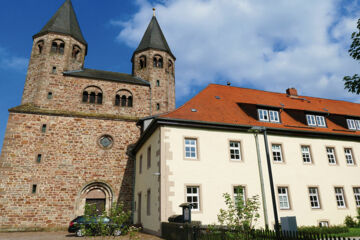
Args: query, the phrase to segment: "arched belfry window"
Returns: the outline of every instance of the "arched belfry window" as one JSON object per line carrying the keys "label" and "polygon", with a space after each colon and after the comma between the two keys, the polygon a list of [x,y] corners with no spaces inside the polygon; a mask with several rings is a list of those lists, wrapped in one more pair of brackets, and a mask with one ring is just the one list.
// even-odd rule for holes
{"label": "arched belfry window", "polygon": [[168,69],[169,73],[173,75],[174,73],[174,68],[173,63],[170,59],[168,62]]}
{"label": "arched belfry window", "polygon": [[139,57],[139,65],[140,69],[146,68],[146,56],[143,55]]}
{"label": "arched belfry window", "polygon": [[41,40],[37,42],[36,47],[37,54],[42,54],[44,46],[44,40]]}
{"label": "arched belfry window", "polygon": [[163,58],[159,55],[155,55],[153,58],[153,66],[157,68],[162,68],[163,66]]}
{"label": "arched belfry window", "polygon": [[72,54],[72,58],[76,60],[79,60],[80,52],[81,54],[81,49],[78,45],[74,45],[73,47]]}
{"label": "arched belfry window", "polygon": [[128,90],[124,89],[120,89],[116,94],[115,99],[115,106],[128,107],[133,107],[133,97],[132,93]]}
{"label": "arched belfry window", "polygon": [[82,98],[82,102],[85,103],[98,104],[102,104],[103,100],[103,94],[102,90],[98,87],[94,86],[89,86],[83,90]]}
{"label": "arched belfry window", "polygon": [[122,95],[121,98],[121,106],[124,107],[126,106],[126,101],[127,99],[125,95]]}
{"label": "arched belfry window", "polygon": [[64,41],[60,40],[61,39],[57,39],[53,41],[51,47],[51,53],[65,54],[64,53],[65,44]]}

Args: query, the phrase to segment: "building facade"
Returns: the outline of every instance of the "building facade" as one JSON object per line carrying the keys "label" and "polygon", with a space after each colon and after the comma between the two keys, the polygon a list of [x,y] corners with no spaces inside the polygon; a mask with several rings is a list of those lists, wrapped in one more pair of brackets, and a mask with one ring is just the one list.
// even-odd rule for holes
{"label": "building facade", "polygon": [[225,208],[223,194],[228,193],[233,197],[240,195],[244,200],[255,195],[259,196],[260,208],[259,212],[261,216],[255,227],[275,226],[270,187],[264,135],[266,129],[275,193],[277,210],[279,217],[296,216],[298,226],[307,225],[334,225],[343,224],[346,215],[356,216],[356,210],[360,205],[360,141],[360,104],[347,102],[302,96],[298,96],[296,89],[288,89],[286,94],[211,84],[188,102],[173,112],[139,122],[145,126],[140,139],[135,148],[136,156],[135,198],[136,206],[134,217],[135,222],[141,222],[145,228],[155,232],[161,232],[161,222],[166,222],[171,215],[183,213],[179,205],[185,202],[193,203],[192,220],[200,221],[204,224],[216,224],[220,208]]}
{"label": "building facade", "polygon": [[71,0],[66,0],[46,25],[33,38],[33,45],[21,104],[9,110],[9,117],[0,159],[0,230],[9,230],[66,227],[75,216],[82,215],[85,203],[95,204],[99,211],[109,209],[114,202],[123,201],[127,209],[131,209],[133,194],[133,162],[130,153],[140,134],[140,129],[135,125],[139,118],[168,112],[175,109],[175,58],[168,45],[155,16],[151,20],[149,25],[138,47],[131,58],[132,64],[132,74],[118,73],[84,68],[88,45],[81,31]]}

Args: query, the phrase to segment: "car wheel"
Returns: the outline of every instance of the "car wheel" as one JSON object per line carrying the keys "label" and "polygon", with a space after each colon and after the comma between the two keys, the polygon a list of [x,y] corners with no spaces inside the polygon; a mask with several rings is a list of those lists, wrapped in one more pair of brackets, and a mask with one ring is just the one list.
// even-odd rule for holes
{"label": "car wheel", "polygon": [[115,229],[113,233],[114,236],[120,236],[122,232],[120,229]]}
{"label": "car wheel", "polygon": [[76,236],[79,237],[83,237],[84,235],[84,230],[80,229],[76,231]]}

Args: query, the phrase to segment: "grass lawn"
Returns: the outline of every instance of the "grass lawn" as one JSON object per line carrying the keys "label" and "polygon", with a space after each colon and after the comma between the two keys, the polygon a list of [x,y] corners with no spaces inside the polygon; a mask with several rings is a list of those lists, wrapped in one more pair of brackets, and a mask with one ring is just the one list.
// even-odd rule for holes
{"label": "grass lawn", "polygon": [[349,228],[349,232],[345,233],[338,234],[334,234],[334,236],[343,237],[360,237],[360,228]]}

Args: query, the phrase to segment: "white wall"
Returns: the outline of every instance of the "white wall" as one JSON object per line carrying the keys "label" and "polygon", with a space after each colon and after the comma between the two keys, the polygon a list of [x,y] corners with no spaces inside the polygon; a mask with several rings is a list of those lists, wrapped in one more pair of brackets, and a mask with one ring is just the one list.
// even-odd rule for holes
{"label": "white wall", "polygon": [[[205,224],[217,222],[217,216],[219,209],[225,207],[222,194],[226,192],[232,193],[232,185],[246,185],[247,196],[261,195],[255,141],[254,134],[245,132],[230,132],[214,130],[196,129],[189,129],[178,127],[163,127],[161,141],[162,148],[161,179],[161,221],[167,221],[168,217],[174,214],[181,214],[181,210],[178,206],[185,201],[185,185],[198,185],[201,189],[201,210],[193,213],[193,220],[198,220]],[[273,136],[269,135],[269,147],[271,152],[271,143],[278,143],[282,144],[285,163],[272,163],[272,167],[275,187],[280,186],[285,186],[289,188],[291,210],[280,210],[277,202],[279,216],[296,216],[298,225],[318,225],[319,220],[327,220],[331,224],[342,224],[346,215],[356,215],[356,207],[352,187],[360,185],[360,143],[351,141],[332,140],[281,136]],[[274,224],[269,181],[263,137],[260,134],[259,139],[266,193],[265,191],[270,227]],[[198,139],[198,146],[199,160],[184,160],[184,137],[194,137]],[[235,162],[229,160],[229,140],[241,140],[243,161]],[[308,191],[308,186],[318,186],[321,204],[321,209],[311,209]],[[334,186],[344,186],[347,208],[339,209],[336,204]],[[300,148],[301,144],[310,145],[314,163],[309,165],[303,163]],[[336,166],[329,165],[326,153],[325,146],[334,146],[336,150],[338,163]],[[354,167],[346,165],[344,153],[344,147],[351,147],[356,163]],[[261,218],[257,226],[264,227],[264,216],[261,205]]]}

